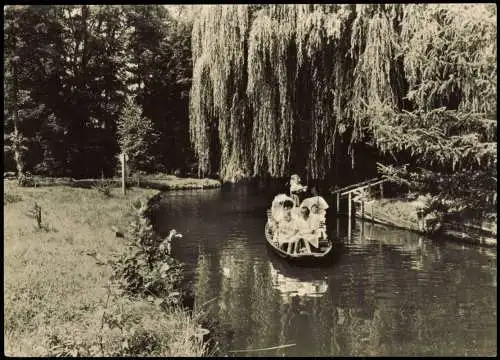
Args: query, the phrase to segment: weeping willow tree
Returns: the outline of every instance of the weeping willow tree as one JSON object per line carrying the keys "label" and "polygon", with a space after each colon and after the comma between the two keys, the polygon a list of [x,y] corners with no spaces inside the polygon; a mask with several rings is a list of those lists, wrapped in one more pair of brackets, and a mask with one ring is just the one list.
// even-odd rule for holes
{"label": "weeping willow tree", "polygon": [[[389,6],[391,13],[379,6],[327,5],[270,5],[266,6],[223,6],[203,7],[199,12],[193,28],[193,52],[194,70],[191,97],[191,136],[201,173],[220,170],[221,179],[232,180],[249,176],[269,175],[275,177],[286,176],[294,162],[306,168],[307,177],[326,178],[331,172],[338,139],[350,132],[352,142],[361,141],[365,130],[366,106],[375,101],[391,99],[391,104],[399,102],[397,83],[389,79],[394,71],[392,62],[395,39],[386,36],[394,33],[392,20],[402,11],[396,6]],[[216,137],[211,136],[218,127]],[[212,169],[218,163],[218,169]]]}
{"label": "weeping willow tree", "polygon": [[249,12],[247,6],[205,6],[197,13],[197,18],[193,25],[192,40],[192,50],[194,62],[193,71],[193,84],[190,96],[190,133],[195,152],[198,156],[200,173],[206,173],[219,170],[213,169],[215,162],[211,160],[215,156],[220,158],[220,176],[225,179],[231,178],[235,180],[250,175],[248,169],[249,152],[245,150],[245,142],[248,137],[247,112],[247,104],[245,100],[246,64],[246,40],[249,29]]}
{"label": "weeping willow tree", "polygon": [[[242,177],[266,175],[277,177],[287,174],[297,151],[306,155],[305,164],[314,178],[324,177],[330,168],[338,125],[343,123],[343,131],[348,128],[349,121],[345,121],[345,111],[340,108],[346,105],[349,83],[346,78],[350,64],[344,57],[348,47],[349,22],[353,19],[353,6],[295,5],[270,5],[266,6],[225,6],[203,7],[196,19],[193,31],[193,52],[194,70],[191,97],[191,136],[201,172],[210,171],[212,165],[218,163],[211,158],[219,156],[221,179],[234,180]],[[214,127],[218,127],[218,136],[215,140],[209,136]],[[220,150],[213,144],[220,141]]]}
{"label": "weeping willow tree", "polygon": [[[404,155],[424,168],[437,172],[435,166],[459,174],[461,169],[489,171],[496,163],[496,15],[493,5],[433,5],[366,4],[362,5],[277,5],[203,6],[193,23],[193,63],[194,69],[190,117],[191,137],[202,173],[219,171],[222,179],[235,181],[244,177],[267,175],[280,178],[297,168],[303,168],[308,177],[325,178],[332,174],[339,140],[355,144],[369,144],[383,152]],[[346,156],[351,155],[354,166],[354,146],[349,146]]]}

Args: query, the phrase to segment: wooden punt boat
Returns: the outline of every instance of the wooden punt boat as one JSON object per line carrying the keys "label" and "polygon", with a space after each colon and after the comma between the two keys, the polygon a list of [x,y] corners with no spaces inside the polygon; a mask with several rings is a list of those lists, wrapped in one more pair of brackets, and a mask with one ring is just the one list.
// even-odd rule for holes
{"label": "wooden punt boat", "polygon": [[321,239],[319,242],[319,249],[315,249],[310,253],[301,253],[293,254],[289,253],[277,246],[273,241],[273,229],[268,220],[266,224],[265,229],[266,242],[269,248],[276,254],[280,257],[285,259],[290,262],[295,264],[306,265],[315,265],[326,261],[331,258],[333,246],[332,242],[328,239]]}

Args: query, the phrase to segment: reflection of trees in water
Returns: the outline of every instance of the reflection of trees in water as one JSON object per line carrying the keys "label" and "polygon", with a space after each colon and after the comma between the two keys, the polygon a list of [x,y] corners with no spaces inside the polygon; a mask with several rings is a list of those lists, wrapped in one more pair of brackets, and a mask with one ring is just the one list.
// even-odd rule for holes
{"label": "reflection of trees in water", "polygon": [[[260,348],[295,342],[296,347],[264,354],[269,355],[342,356],[411,355],[446,355],[485,354],[496,347],[496,296],[491,284],[496,278],[496,265],[490,258],[491,254],[472,249],[427,243],[421,254],[403,250],[399,247],[367,242],[364,251],[347,252],[347,260],[328,270],[303,269],[298,275],[280,268],[278,262],[256,261],[243,249],[222,251],[216,254],[201,256],[198,261],[196,289],[197,304],[218,296],[218,300],[212,308],[214,318],[218,318],[221,326],[219,341],[231,349]],[[421,255],[420,267],[412,266],[412,260]],[[312,292],[321,292],[321,297],[310,297]],[[321,280],[324,275],[329,277],[326,285]]]}
{"label": "reflection of trees in water", "polygon": [[[273,346],[284,341],[285,330],[286,324],[282,324],[282,314],[285,310],[279,299],[277,291],[271,285],[271,276],[266,262],[253,262],[248,252],[231,250],[222,250],[218,261],[219,271],[212,272],[212,276],[217,276],[221,278],[220,287],[216,290],[218,294],[217,307],[214,311],[221,324],[226,337],[231,343],[226,345],[233,349],[258,348]],[[208,285],[208,281],[203,284]]]}
{"label": "reflection of trees in water", "polygon": [[210,268],[210,255],[206,254],[203,254],[198,257],[196,268],[196,280],[194,284],[195,294],[195,306],[200,306],[211,299],[214,294],[210,291],[211,287],[209,286],[211,278]]}
{"label": "reflection of trees in water", "polygon": [[[496,270],[495,266],[481,265],[487,263],[487,256],[473,249],[464,250],[446,246],[442,249],[433,245],[428,245],[421,254],[409,254],[394,247],[383,245],[384,252],[379,252],[377,244],[368,244],[365,252],[351,253],[349,257],[350,263],[343,264],[342,277],[331,280],[329,284],[334,303],[342,304],[338,317],[346,319],[335,323],[335,338],[341,349],[337,354],[344,355],[356,354],[373,355],[389,354],[439,355],[484,353],[484,349],[493,349],[496,333],[496,324],[490,310],[495,308],[495,295],[491,287],[491,279],[496,277]],[[412,260],[418,255],[421,262],[420,267],[408,266],[408,259]],[[355,287],[350,290],[353,276],[357,276],[358,282],[363,288]],[[467,331],[469,327],[477,327],[471,332]],[[442,345],[453,342],[453,347]],[[365,314],[369,315],[368,319],[362,319]],[[383,273],[375,271],[385,269]],[[405,275],[399,277],[399,271]],[[477,330],[484,326],[484,330]]]}
{"label": "reflection of trees in water", "polygon": [[[219,293],[221,297],[218,299],[219,309],[218,318],[222,321],[234,331],[235,339],[240,340],[235,342],[234,345],[246,347],[246,341],[240,341],[248,339],[248,329],[254,327],[251,317],[251,306],[254,299],[251,293],[254,286],[254,280],[252,265],[247,251],[241,250],[238,251],[223,249],[220,254],[219,267],[219,275],[222,279]],[[235,254],[237,252],[237,259]]]}
{"label": "reflection of trees in water", "polygon": [[254,281],[253,293],[251,295],[253,301],[250,308],[252,320],[256,326],[252,328],[251,335],[253,342],[249,344],[249,348],[261,348],[273,346],[280,344],[284,344],[280,341],[286,341],[284,338],[284,327],[282,323],[281,314],[284,309],[276,298],[276,291],[270,286],[271,280],[271,275],[267,268],[265,263],[259,262],[255,262],[253,266],[255,276]]}

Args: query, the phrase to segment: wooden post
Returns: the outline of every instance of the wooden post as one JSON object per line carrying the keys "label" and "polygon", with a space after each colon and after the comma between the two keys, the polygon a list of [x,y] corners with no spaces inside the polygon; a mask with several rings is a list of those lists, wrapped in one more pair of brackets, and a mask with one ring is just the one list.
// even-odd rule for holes
{"label": "wooden post", "polygon": [[365,220],[364,219],[364,201],[361,201],[361,219]]}
{"label": "wooden post", "polygon": [[340,193],[337,193],[336,204],[336,213],[338,214],[340,210]]}
{"label": "wooden post", "polygon": [[383,183],[382,183],[378,186],[380,186],[380,195],[382,199],[384,196],[383,187]]}
{"label": "wooden post", "polygon": [[349,192],[348,197],[348,217],[350,222],[351,217],[351,213],[352,209],[351,210],[352,202],[352,194],[353,193]]}
{"label": "wooden post", "polygon": [[373,206],[374,202],[372,202],[371,207],[371,218],[372,224],[374,222],[373,211]]}
{"label": "wooden post", "polygon": [[126,153],[122,153],[120,157],[122,165],[122,194],[125,195],[126,193],[126,163],[127,157]]}
{"label": "wooden post", "polygon": [[351,241],[352,225],[351,218],[349,215],[348,222],[348,242],[352,242]]}

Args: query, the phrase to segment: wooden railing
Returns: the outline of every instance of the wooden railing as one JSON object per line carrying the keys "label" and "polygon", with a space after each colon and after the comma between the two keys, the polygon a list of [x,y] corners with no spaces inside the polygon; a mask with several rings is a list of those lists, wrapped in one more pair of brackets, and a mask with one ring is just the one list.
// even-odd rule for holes
{"label": "wooden railing", "polygon": [[346,186],[342,188],[329,192],[333,195],[337,194],[338,193],[342,193],[346,191],[366,185],[367,185],[378,180],[381,180],[385,178],[386,177],[376,177],[378,178],[374,178],[360,182]]}
{"label": "wooden railing", "polygon": [[344,196],[348,196],[348,215],[350,219],[352,211],[352,194],[378,185],[380,188],[380,194],[383,199],[383,183],[390,181],[387,177],[381,176],[383,177],[374,178],[367,180],[338,189],[331,192],[332,195],[336,195],[336,210],[338,214],[340,207],[340,198]]}

